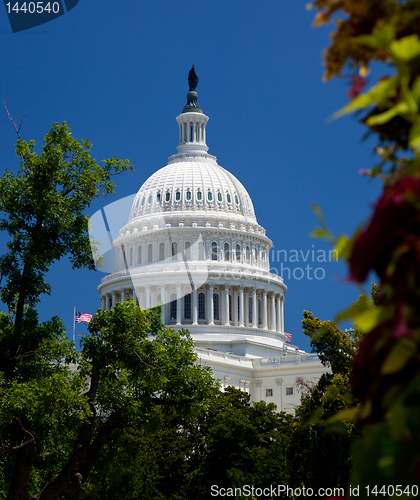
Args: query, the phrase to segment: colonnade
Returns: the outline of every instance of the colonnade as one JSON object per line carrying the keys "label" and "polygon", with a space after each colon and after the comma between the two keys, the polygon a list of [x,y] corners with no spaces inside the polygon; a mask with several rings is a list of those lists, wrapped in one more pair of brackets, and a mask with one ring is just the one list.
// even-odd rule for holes
{"label": "colonnade", "polygon": [[184,121],[179,123],[179,144],[192,143],[206,144],[206,123],[202,122],[190,121]]}
{"label": "colonnade", "polygon": [[239,327],[257,328],[284,334],[284,295],[280,292],[268,290],[257,286],[206,284],[198,289],[180,283],[170,285],[166,284],[125,287],[103,294],[101,298],[102,308],[108,310],[118,302],[134,297],[138,305],[146,309],[158,304],[162,304],[162,320],[165,325],[217,325]]}

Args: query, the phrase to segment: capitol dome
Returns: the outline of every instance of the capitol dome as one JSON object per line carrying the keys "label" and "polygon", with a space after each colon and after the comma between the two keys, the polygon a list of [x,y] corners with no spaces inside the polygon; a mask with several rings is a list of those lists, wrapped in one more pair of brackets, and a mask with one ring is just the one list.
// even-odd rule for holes
{"label": "capitol dome", "polygon": [[[116,259],[115,271],[104,278],[98,288],[104,309],[109,309],[117,302],[132,298],[142,307],[161,306],[163,324],[178,330],[187,327],[193,339],[199,362],[211,366],[215,377],[221,379],[223,386],[232,385],[251,392],[255,400],[262,399],[265,390],[269,402],[273,396],[280,408],[291,411],[286,401],[295,404],[298,397],[292,390],[297,375],[313,365],[317,375],[324,370],[318,359],[309,357],[297,347],[288,344],[284,329],[284,296],[287,288],[282,278],[270,271],[269,254],[272,243],[258,223],[250,196],[237,178],[217,163],[216,157],[208,153],[206,142],[206,127],[209,119],[198,105],[195,89],[198,80],[193,68],[190,72],[187,104],[177,118],[179,130],[177,153],[169,157],[167,165],[157,171],[144,182],[135,197],[126,223],[113,243]],[[279,373],[288,374],[284,379],[274,378]],[[291,385],[281,386],[282,380]]]}
{"label": "capitol dome", "polygon": [[142,186],[134,200],[130,215],[130,221],[155,213],[192,211],[205,213],[210,211],[226,215],[233,219],[248,222],[255,222],[256,220],[252,202],[250,197],[241,183],[229,172],[217,164],[215,157],[205,154],[198,158],[196,154],[188,157],[188,153],[175,155],[169,159],[168,165],[155,172]]}

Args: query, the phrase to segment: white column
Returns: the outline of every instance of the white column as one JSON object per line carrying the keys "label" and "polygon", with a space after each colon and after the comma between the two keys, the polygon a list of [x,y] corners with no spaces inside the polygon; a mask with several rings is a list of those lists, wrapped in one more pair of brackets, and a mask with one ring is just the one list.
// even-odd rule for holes
{"label": "white column", "polygon": [[249,292],[245,294],[245,320],[244,325],[248,327],[250,327],[251,326],[249,322],[249,302],[250,294]]}
{"label": "white column", "polygon": [[263,290],[262,312],[262,327],[265,331],[267,328],[267,290]]}
{"label": "white column", "polygon": [[106,300],[105,296],[101,296],[101,306],[103,310],[107,310],[105,309],[106,307]]}
{"label": "white column", "polygon": [[254,286],[252,289],[252,325],[250,325],[254,328],[257,327],[257,300],[256,293],[257,295],[257,290]]}
{"label": "white column", "polygon": [[227,285],[225,285],[225,301],[224,299],[225,305],[224,309],[225,311],[225,326],[229,326],[230,325],[229,310],[229,286]]}
{"label": "white column", "polygon": [[108,292],[105,296],[105,310],[109,310],[110,306],[109,308],[109,295]]}
{"label": "white column", "polygon": [[121,291],[121,302],[124,302],[125,300],[125,288],[122,288]]}
{"label": "white column", "polygon": [[262,400],[261,391],[262,380],[255,380],[255,383],[254,381],[256,388],[255,401],[260,401]]}
{"label": "white column", "polygon": [[192,313],[193,325],[197,325],[198,323],[198,296],[196,287],[193,288],[192,299],[193,299],[192,302],[193,302],[192,307]]}
{"label": "white column", "polygon": [[197,142],[197,124],[195,121],[193,124],[193,142]]}
{"label": "white column", "polygon": [[275,308],[275,295],[273,292],[271,295],[271,313],[270,330],[275,331],[276,331],[276,327]]}
{"label": "white column", "polygon": [[238,293],[239,292],[235,291],[233,293],[233,312],[234,326],[237,327],[238,325]]}
{"label": "white column", "polygon": [[146,285],[145,288],[145,308],[148,309],[150,308],[150,285]]}
{"label": "white column", "polygon": [[[281,411],[283,410],[282,395],[282,379],[276,379],[275,381],[278,388],[276,397],[276,401],[278,397],[278,399],[279,403],[277,407],[278,407],[280,412]],[[277,401],[275,402],[277,403]]]}
{"label": "white column", "polygon": [[284,333],[284,296],[282,295],[280,299],[280,309],[281,313],[280,315],[281,333],[285,334]]}
{"label": "white column", "polygon": [[181,296],[181,285],[179,284],[177,284],[177,309],[176,320],[176,324],[179,325],[181,324],[181,301],[182,303]]}
{"label": "white column", "polygon": [[239,326],[242,327],[244,326],[244,287],[242,286],[240,286],[239,293]]}
{"label": "white column", "polygon": [[279,333],[281,332],[281,302],[280,295],[277,295],[277,317],[276,332]]}
{"label": "white column", "polygon": [[112,308],[116,303],[116,293],[114,290],[112,293]]}
{"label": "white column", "polygon": [[165,311],[166,307],[165,300],[165,285],[161,284],[160,286],[161,294],[161,320],[163,324],[166,324],[166,318]]}
{"label": "white column", "polygon": [[213,289],[214,285],[213,284],[209,284],[209,302],[208,300],[209,306],[208,317],[209,319],[208,324],[210,325],[214,325],[214,315],[213,296]]}

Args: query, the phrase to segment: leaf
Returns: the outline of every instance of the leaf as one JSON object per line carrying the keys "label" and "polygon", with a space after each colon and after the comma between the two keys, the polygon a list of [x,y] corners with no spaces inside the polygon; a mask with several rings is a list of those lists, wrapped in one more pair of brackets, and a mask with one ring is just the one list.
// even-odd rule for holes
{"label": "leaf", "polygon": [[365,296],[361,296],[358,301],[351,306],[340,313],[336,317],[334,321],[337,323],[344,321],[348,319],[352,319],[355,315],[359,314],[372,307],[370,300]]}
{"label": "leaf", "polygon": [[393,41],[390,46],[391,53],[395,58],[406,62],[420,55],[420,42],[419,38],[417,34],[412,34],[414,35],[407,36],[398,40]]}
{"label": "leaf", "polygon": [[392,97],[395,95],[396,86],[397,82],[396,77],[392,77],[384,79],[374,86],[367,92],[361,94],[354,99],[345,107],[333,114],[332,118],[335,119],[357,110],[366,108],[375,104],[379,104]]}
{"label": "leaf", "polygon": [[351,407],[353,408],[348,408],[334,415],[328,419],[325,423],[327,425],[338,422],[348,421],[352,421],[355,420],[357,415],[359,411],[359,407]]}
{"label": "leaf", "polygon": [[384,375],[395,373],[401,370],[407,363],[411,358],[416,349],[416,345],[408,339],[403,339],[395,345],[386,359],[381,369],[381,373]]}
{"label": "leaf", "polygon": [[317,204],[312,204],[312,209],[315,214],[320,222],[321,226],[316,228],[310,233],[310,237],[323,239],[333,244],[335,243],[335,239],[328,227],[324,217],[321,210]]}
{"label": "leaf", "polygon": [[342,259],[347,260],[350,254],[352,246],[352,240],[350,240],[348,236],[344,235],[340,235],[338,238],[334,249],[336,250],[340,259]]}
{"label": "leaf", "polygon": [[370,331],[387,318],[391,315],[389,311],[385,308],[377,306],[371,306],[371,307],[360,313],[353,316],[355,327],[366,333]]}
{"label": "leaf", "polygon": [[413,125],[410,130],[409,137],[409,146],[416,149],[420,149],[420,119],[417,119]]}
{"label": "leaf", "polygon": [[391,43],[394,39],[395,35],[395,28],[393,24],[386,24],[378,28],[374,29],[373,33],[369,35],[361,35],[353,38],[354,42],[359,45],[365,45],[376,48],[387,48]]}
{"label": "leaf", "polygon": [[368,118],[366,123],[370,126],[377,125],[381,125],[387,122],[393,118],[398,115],[403,115],[410,112],[410,109],[407,103],[403,101],[401,101],[393,107],[382,113],[374,115]]}

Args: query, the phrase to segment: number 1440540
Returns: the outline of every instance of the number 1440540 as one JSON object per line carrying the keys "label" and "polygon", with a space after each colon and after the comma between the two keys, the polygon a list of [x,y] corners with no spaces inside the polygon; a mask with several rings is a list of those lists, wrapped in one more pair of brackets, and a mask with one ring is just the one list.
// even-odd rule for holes
{"label": "number 1440540", "polygon": [[59,2],[46,2],[48,3],[42,2],[24,2],[20,4],[19,2],[10,2],[6,4],[8,15],[12,12],[25,14],[44,13],[51,13],[51,12],[55,14],[59,13],[61,7]]}

